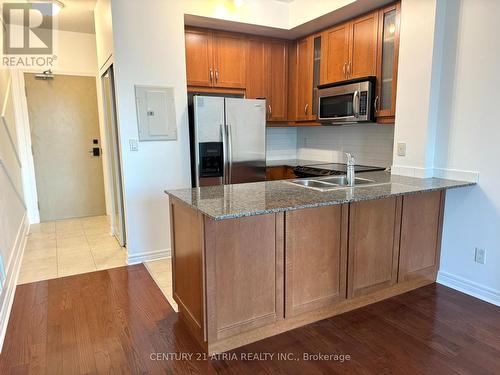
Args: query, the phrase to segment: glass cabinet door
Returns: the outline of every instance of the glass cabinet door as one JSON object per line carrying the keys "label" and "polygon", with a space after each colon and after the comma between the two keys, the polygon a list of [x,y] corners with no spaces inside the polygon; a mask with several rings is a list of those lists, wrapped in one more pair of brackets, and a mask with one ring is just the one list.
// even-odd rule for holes
{"label": "glass cabinet door", "polygon": [[390,117],[395,115],[395,107],[397,80],[397,71],[399,40],[399,3],[381,10],[379,24],[381,31],[379,35],[379,51],[381,59],[378,71],[377,96],[374,103],[377,117]]}

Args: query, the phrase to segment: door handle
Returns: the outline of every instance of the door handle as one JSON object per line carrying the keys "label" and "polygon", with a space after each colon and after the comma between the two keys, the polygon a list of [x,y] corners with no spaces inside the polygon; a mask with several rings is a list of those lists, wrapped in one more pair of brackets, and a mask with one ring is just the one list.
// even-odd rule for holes
{"label": "door handle", "polygon": [[227,139],[228,159],[228,178],[227,183],[231,184],[232,176],[232,137],[231,128],[230,124],[226,124],[227,134]]}
{"label": "door handle", "polygon": [[269,112],[269,116],[272,116],[272,108],[270,104],[268,106]]}
{"label": "door handle", "polygon": [[309,103],[305,104],[304,110],[304,114],[307,115],[307,111],[308,111],[309,104],[307,104]]}
{"label": "door handle", "polygon": [[224,124],[220,124],[221,136],[222,142],[223,162],[223,184],[226,184],[228,180],[228,161],[227,146],[227,142],[226,131],[227,133],[226,127]]}
{"label": "door handle", "polygon": [[358,118],[359,116],[359,111],[360,103],[359,92],[357,89],[354,93],[353,100],[353,112],[355,117]]}
{"label": "door handle", "polygon": [[378,112],[379,111],[378,107],[379,101],[379,96],[377,95],[374,101],[374,108],[375,112]]}

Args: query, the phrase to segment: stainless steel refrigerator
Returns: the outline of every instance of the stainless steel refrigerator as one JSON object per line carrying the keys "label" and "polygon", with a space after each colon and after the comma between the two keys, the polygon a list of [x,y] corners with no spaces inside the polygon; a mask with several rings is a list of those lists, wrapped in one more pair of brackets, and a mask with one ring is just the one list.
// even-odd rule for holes
{"label": "stainless steel refrigerator", "polygon": [[232,184],[249,182],[264,181],[266,176],[266,100],[254,99],[248,99],[194,95],[193,100],[191,126],[191,153],[193,186],[197,187],[224,184]]}

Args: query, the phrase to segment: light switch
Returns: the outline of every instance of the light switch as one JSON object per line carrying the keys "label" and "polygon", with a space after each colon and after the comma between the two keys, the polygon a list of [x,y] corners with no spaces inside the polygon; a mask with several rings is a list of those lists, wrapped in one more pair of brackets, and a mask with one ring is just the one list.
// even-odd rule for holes
{"label": "light switch", "polygon": [[129,142],[130,147],[130,151],[138,151],[138,140],[134,139],[130,139]]}
{"label": "light switch", "polygon": [[406,156],[406,143],[397,143],[397,155],[402,157]]}

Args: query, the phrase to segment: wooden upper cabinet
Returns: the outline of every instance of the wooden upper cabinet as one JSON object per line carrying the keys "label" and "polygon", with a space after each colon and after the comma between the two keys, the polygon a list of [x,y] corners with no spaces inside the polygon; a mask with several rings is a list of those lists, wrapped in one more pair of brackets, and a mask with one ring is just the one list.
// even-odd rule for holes
{"label": "wooden upper cabinet", "polygon": [[322,49],[321,54],[322,58],[321,79],[321,84],[332,83],[367,76],[373,76],[376,74],[377,60],[377,50],[378,12],[374,12],[355,19],[349,22],[331,28],[322,32]]}
{"label": "wooden upper cabinet", "polygon": [[271,41],[267,43],[268,49],[268,94],[268,121],[283,121],[287,120],[288,72],[288,44],[284,41]]}
{"label": "wooden upper cabinet", "polygon": [[246,76],[246,64],[247,42],[245,37],[235,34],[218,33],[207,30],[186,29],[185,33],[186,51],[186,63],[187,85],[192,86],[214,87],[231,88],[245,88]]}
{"label": "wooden upper cabinet", "polygon": [[347,64],[349,60],[350,23],[346,23],[325,31],[322,33],[321,64],[321,84],[336,82],[348,79],[347,72]]}
{"label": "wooden upper cabinet", "polygon": [[267,103],[267,121],[286,121],[287,117],[287,113],[288,61],[288,51],[287,42],[278,40],[250,39],[248,45],[246,84],[246,98],[265,98]]}
{"label": "wooden upper cabinet", "polygon": [[350,207],[349,232],[348,287],[348,297],[353,298],[371,293],[393,285],[397,282],[398,271],[399,239],[401,219],[401,196],[392,198],[352,203]]}
{"label": "wooden upper cabinet", "polygon": [[245,88],[246,78],[246,63],[247,43],[246,39],[237,35],[214,33],[214,62],[215,86],[219,87],[234,88]]}
{"label": "wooden upper cabinet", "polygon": [[439,259],[443,218],[445,190],[434,192],[403,196],[403,202],[401,232],[400,257],[399,264],[398,282],[408,281],[414,279],[423,279],[434,281],[436,277],[439,266]]}
{"label": "wooden upper cabinet", "polygon": [[296,69],[295,114],[295,120],[309,120],[313,119],[312,112],[313,77],[313,35],[300,40],[296,44]]}
{"label": "wooden upper cabinet", "polygon": [[350,54],[349,65],[347,70],[350,79],[352,79],[369,76],[374,76],[376,73],[377,49],[378,12],[374,12],[365,16],[358,18],[351,22],[351,31],[350,35],[351,39],[350,44]]}
{"label": "wooden upper cabinet", "polygon": [[186,64],[187,84],[194,86],[212,86],[214,75],[213,69],[212,40],[212,33],[207,31],[195,30],[186,30],[185,33],[186,57]]}
{"label": "wooden upper cabinet", "polygon": [[264,98],[268,99],[268,82],[269,78],[268,67],[268,60],[267,45],[264,40],[256,39],[257,40],[251,39],[248,42],[248,47],[246,77],[246,97],[251,99]]}
{"label": "wooden upper cabinet", "polygon": [[400,3],[397,3],[380,10],[378,14],[379,20],[377,54],[377,81],[375,105],[375,114],[378,122],[394,123],[396,101],[399,46],[400,22]]}

